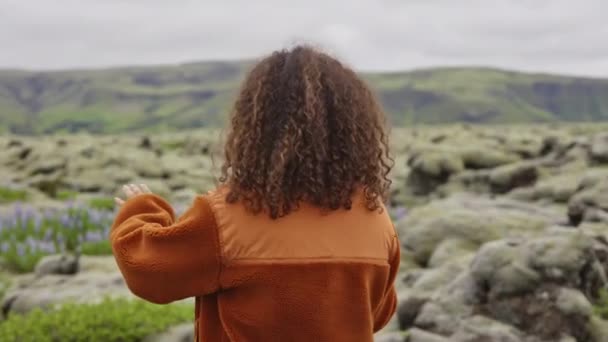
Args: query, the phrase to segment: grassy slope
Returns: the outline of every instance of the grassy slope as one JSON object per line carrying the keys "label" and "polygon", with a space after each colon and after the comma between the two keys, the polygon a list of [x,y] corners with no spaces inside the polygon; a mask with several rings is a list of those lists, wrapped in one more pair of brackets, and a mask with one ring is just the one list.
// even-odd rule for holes
{"label": "grassy slope", "polygon": [[[32,73],[16,71],[0,71],[0,132],[7,131],[33,133],[71,131],[83,129],[95,132],[118,132],[137,129],[150,130],[177,129],[220,125],[224,119],[247,67],[247,63],[229,63],[215,62],[169,66],[109,69],[105,70]],[[608,120],[608,80],[600,80],[542,75],[525,74],[488,69],[470,68],[446,68],[414,71],[405,73],[371,74],[363,75],[375,89],[395,124],[463,122],[498,123],[509,122],[536,122],[562,120],[575,121]]]}
{"label": "grassy slope", "polygon": [[508,122],[533,122],[558,120],[579,121],[604,120],[608,118],[608,80],[600,80],[542,75],[525,74],[491,69],[459,68],[445,68],[387,75],[369,75],[369,79],[380,91],[384,104],[398,114],[397,118],[398,122],[406,123],[425,122],[429,123],[466,122],[501,123]]}

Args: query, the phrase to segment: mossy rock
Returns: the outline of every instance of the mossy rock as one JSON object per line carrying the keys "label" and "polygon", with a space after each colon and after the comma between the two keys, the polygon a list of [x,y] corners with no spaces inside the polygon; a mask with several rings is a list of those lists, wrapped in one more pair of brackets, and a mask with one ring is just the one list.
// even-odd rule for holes
{"label": "mossy rock", "polygon": [[24,202],[28,200],[28,193],[25,189],[21,189],[12,187],[4,186],[0,186],[0,203]]}
{"label": "mossy rock", "polygon": [[[464,164],[467,169],[491,169],[500,166],[513,163],[521,160],[521,157],[514,153],[485,147],[475,146],[477,147],[465,147],[456,151],[460,156]],[[470,146],[469,144],[464,146]]]}
{"label": "mossy rock", "polygon": [[534,185],[539,177],[539,170],[536,164],[531,162],[520,162],[499,167],[492,170],[489,175],[489,181],[492,192],[502,194],[507,193],[516,188],[527,187]]}
{"label": "mossy rock", "polygon": [[26,186],[14,184],[0,186],[0,204],[4,204],[20,202],[31,202],[45,200],[48,198],[46,194],[41,191],[37,189]]}
{"label": "mossy rock", "polygon": [[408,166],[410,170],[407,176],[406,185],[415,195],[427,195],[433,192],[441,185],[447,182],[451,176],[464,170],[464,165],[462,160],[456,155],[451,154],[447,152],[427,150],[418,152],[408,159]]}
{"label": "mossy rock", "polygon": [[421,152],[412,157],[408,162],[408,166],[412,169],[420,172],[431,177],[437,177],[448,176],[460,172],[464,170],[464,162],[456,155],[454,155],[446,151],[430,151],[426,152]]}
{"label": "mossy rock", "polygon": [[486,242],[512,236],[531,236],[542,233],[543,229],[549,225],[559,222],[562,218],[562,213],[549,208],[530,208],[529,203],[506,200],[496,200],[480,197],[460,194],[451,196],[446,199],[432,202],[425,206],[416,208],[409,213],[407,217],[396,224],[403,248],[411,252],[414,259],[421,265],[427,265],[434,252],[444,240],[455,239],[462,241],[472,248]]}
{"label": "mossy rock", "polygon": [[516,189],[509,193],[510,197],[521,200],[532,201],[548,200],[553,202],[562,203],[567,203],[571,197],[577,190],[581,181],[582,172],[576,172],[571,174],[564,174],[555,176],[540,180],[532,187],[520,188]]}

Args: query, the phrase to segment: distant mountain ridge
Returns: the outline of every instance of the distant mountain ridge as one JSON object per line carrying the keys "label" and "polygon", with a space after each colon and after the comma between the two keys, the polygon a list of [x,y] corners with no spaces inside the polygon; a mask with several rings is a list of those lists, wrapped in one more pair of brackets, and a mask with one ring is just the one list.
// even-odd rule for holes
{"label": "distant mountain ridge", "polygon": [[[116,133],[137,130],[151,131],[220,126],[224,120],[250,62],[205,62],[168,66],[126,67],[96,70],[38,71],[0,70],[0,132],[28,134],[86,131],[97,133]],[[524,73],[486,68],[436,68],[409,72],[367,73],[362,74],[376,92],[394,125],[453,123],[457,122],[480,123],[514,123],[568,121],[608,121],[608,79],[603,79]]]}

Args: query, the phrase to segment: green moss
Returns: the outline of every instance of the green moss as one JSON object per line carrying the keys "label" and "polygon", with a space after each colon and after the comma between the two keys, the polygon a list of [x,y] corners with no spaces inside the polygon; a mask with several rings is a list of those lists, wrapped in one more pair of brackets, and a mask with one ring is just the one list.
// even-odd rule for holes
{"label": "green moss", "polygon": [[62,190],[57,192],[56,199],[64,201],[71,200],[75,199],[78,195],[78,192],[69,191],[65,190]]}
{"label": "green moss", "polygon": [[10,278],[9,278],[8,274],[5,273],[0,270],[0,302],[2,302],[2,300],[7,291],[11,284]]}
{"label": "green moss", "polygon": [[5,203],[18,202],[27,200],[28,196],[27,192],[25,190],[17,189],[13,189],[4,187],[0,187],[0,203]]}
{"label": "green moss", "polygon": [[460,154],[467,168],[479,169],[490,168],[494,168],[503,165],[513,163],[519,160],[520,158],[514,154],[501,151],[497,149],[493,149],[485,147],[473,146],[455,150],[455,152]]}
{"label": "green moss", "polygon": [[181,149],[185,147],[185,141],[168,141],[161,143],[162,150],[165,150],[172,151]]}
{"label": "green moss", "polygon": [[608,290],[605,289],[601,289],[599,293],[599,297],[594,306],[594,313],[603,319],[608,319]]}
{"label": "green moss", "polygon": [[147,336],[162,332],[175,325],[192,321],[194,313],[191,305],[178,304],[163,306],[151,304],[140,300],[114,299],[107,299],[98,304],[73,304],[69,303],[48,312],[37,309],[25,315],[12,314],[8,319],[0,324],[0,334],[3,342],[33,341],[40,342],[101,342],[116,341],[131,342],[140,341]]}
{"label": "green moss", "polygon": [[111,255],[113,252],[109,241],[101,241],[97,242],[84,242],[81,247],[82,254],[87,255]]}
{"label": "green moss", "polygon": [[99,210],[113,210],[115,206],[115,201],[111,198],[105,198],[102,197],[98,198],[94,198],[90,200],[88,204],[89,204],[91,208]]}

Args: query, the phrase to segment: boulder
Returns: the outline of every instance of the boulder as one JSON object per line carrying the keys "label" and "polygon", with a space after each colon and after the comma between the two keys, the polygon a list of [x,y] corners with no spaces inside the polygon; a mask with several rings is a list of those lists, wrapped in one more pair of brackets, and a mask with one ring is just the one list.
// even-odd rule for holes
{"label": "boulder", "polygon": [[101,301],[106,296],[112,297],[117,296],[135,298],[128,289],[112,256],[83,256],[79,258],[67,255],[52,255],[43,258],[36,266],[34,273],[15,277],[1,304],[3,315],[6,316],[12,313],[25,313],[35,308],[46,308],[69,301],[84,303],[93,303]]}
{"label": "boulder", "polygon": [[[503,199],[493,199],[463,194],[452,196],[446,199],[433,202],[426,206],[411,211],[407,217],[396,224],[402,245],[405,250],[411,252],[414,259],[418,264],[424,266],[428,264],[436,249],[443,241],[452,239],[459,240],[459,248],[466,250],[474,249],[485,242],[499,239],[510,236],[531,235],[541,232],[544,227],[561,221],[562,213],[550,208],[532,207],[525,202]],[[438,260],[439,256],[434,259]]]}
{"label": "boulder", "polygon": [[536,184],[530,187],[519,188],[515,189],[508,194],[509,197],[520,200],[531,201],[548,201],[558,203],[567,203],[572,196],[577,190],[583,176],[583,172],[575,172],[571,173],[558,175],[539,180]]}
{"label": "boulder", "polygon": [[51,174],[56,172],[65,168],[67,163],[67,157],[63,156],[55,155],[46,156],[41,156],[34,162],[30,164],[28,170],[26,171],[29,176],[34,176],[40,174]]}
{"label": "boulder", "polygon": [[407,181],[409,187],[413,190],[415,194],[422,195],[428,194],[435,190],[438,186],[447,182],[450,176],[464,170],[464,163],[459,157],[448,152],[440,151],[422,151],[411,156],[408,163],[410,170]]}
{"label": "boulder", "polygon": [[419,306],[422,301],[415,302],[410,299],[401,302],[398,312],[401,321],[406,322],[402,328],[414,327],[444,336],[449,336],[449,341],[552,341],[574,339],[578,341],[604,341],[604,326],[594,319],[591,301],[606,282],[605,269],[608,269],[608,245],[590,234],[577,232],[566,228],[553,227],[547,229],[545,234],[533,238],[523,239],[508,238],[485,243],[475,256],[469,267],[464,269],[453,281],[447,281]]}
{"label": "boulder", "polygon": [[582,222],[608,222],[608,178],[592,185],[582,183],[580,187],[582,189],[572,196],[568,204],[568,216],[571,224],[578,225]]}
{"label": "boulder", "polygon": [[34,272],[37,277],[40,277],[51,274],[64,275],[71,275],[77,273],[79,269],[78,257],[73,255],[49,255],[41,259],[36,266]]}
{"label": "boulder", "polygon": [[157,156],[154,152],[150,152],[146,150],[136,149],[138,150],[129,150],[125,151],[125,158],[128,158],[128,163],[139,177],[146,178],[168,178],[173,171],[163,163],[162,159]]}
{"label": "boulder", "polygon": [[91,168],[85,170],[78,174],[74,174],[67,178],[63,182],[68,188],[74,191],[86,193],[91,192],[97,193],[102,192],[108,192],[117,185],[114,182],[109,180],[103,169]]}
{"label": "boulder", "polygon": [[100,302],[105,297],[112,297],[116,296],[133,297],[124,283],[122,276],[119,272],[110,273],[104,272],[82,272],[71,275],[48,274],[44,276],[34,278],[26,277],[18,279],[16,283],[6,294],[2,304],[2,311],[5,316],[14,313],[26,313],[35,308],[48,308],[54,305],[66,302],[87,303],[93,303]]}
{"label": "boulder", "polygon": [[492,170],[489,174],[489,181],[491,190],[493,193],[504,194],[516,188],[527,187],[535,184],[539,176],[539,171],[536,163],[530,162],[521,162],[499,167]]}
{"label": "boulder", "polygon": [[466,169],[491,169],[500,166],[513,163],[521,160],[521,157],[514,153],[511,153],[502,149],[494,148],[490,145],[484,146],[480,144],[472,144],[463,145],[455,151],[462,159],[462,160]]}
{"label": "boulder", "polygon": [[475,315],[460,322],[456,331],[453,335],[450,336],[450,341],[466,342],[485,341],[516,342],[520,342],[524,340],[524,334],[520,331],[512,326],[502,323],[480,315]]}
{"label": "boulder", "polygon": [[604,164],[608,163],[608,134],[604,133],[596,135],[591,138],[590,147],[590,157],[592,161],[598,164]]}

